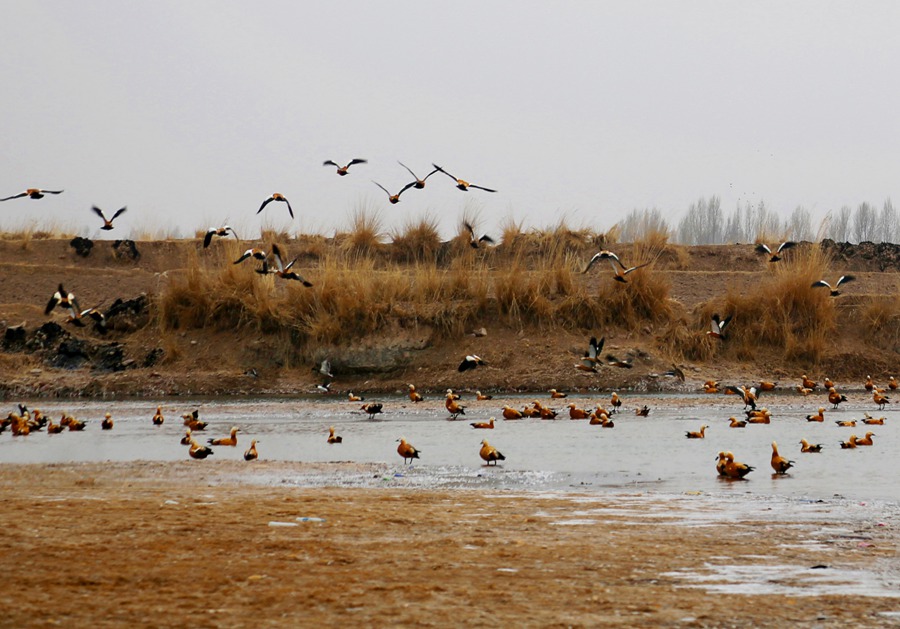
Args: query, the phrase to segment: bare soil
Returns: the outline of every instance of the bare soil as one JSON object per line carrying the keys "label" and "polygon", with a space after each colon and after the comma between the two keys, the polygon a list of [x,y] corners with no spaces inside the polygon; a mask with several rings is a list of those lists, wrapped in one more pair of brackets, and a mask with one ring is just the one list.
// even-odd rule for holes
{"label": "bare soil", "polygon": [[[860,544],[839,522],[778,522],[762,511],[757,519],[686,528],[659,516],[606,515],[601,525],[555,525],[580,508],[575,496],[526,496],[467,491],[427,491],[396,488],[366,489],[302,488],[247,483],[254,475],[278,477],[309,470],[302,464],[189,461],[172,464],[143,463],[1,467],[5,483],[0,484],[0,573],[6,577],[7,599],[0,625],[9,627],[66,626],[423,626],[627,626],[632,627],[887,626],[898,609],[898,599],[857,596],[714,594],[688,587],[668,573],[731,562],[811,566],[826,562],[830,569],[868,568],[896,557],[896,537],[890,528],[855,530],[871,542]],[[811,533],[830,550],[826,555],[805,543]],[[592,507],[617,507],[617,497],[612,495]],[[662,499],[646,497],[648,507]]]}

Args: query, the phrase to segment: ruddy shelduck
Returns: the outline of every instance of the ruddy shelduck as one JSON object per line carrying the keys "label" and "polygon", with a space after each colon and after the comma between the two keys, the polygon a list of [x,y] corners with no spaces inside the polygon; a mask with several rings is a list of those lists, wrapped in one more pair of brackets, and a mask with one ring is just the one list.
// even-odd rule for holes
{"label": "ruddy shelduck", "polygon": [[875,389],[873,392],[873,400],[875,404],[879,406],[879,410],[883,410],[885,405],[890,404],[890,399]]}
{"label": "ruddy shelduck", "polygon": [[424,398],[422,395],[417,392],[414,384],[408,384],[408,395],[410,400],[414,403],[422,402]]}
{"label": "ruddy shelduck", "polygon": [[847,397],[844,395],[836,391],[834,387],[828,388],[828,401],[833,405],[833,409],[837,409],[840,403],[847,401]]}
{"label": "ruddy shelduck", "polygon": [[857,439],[856,435],[850,435],[847,441],[839,441],[839,444],[842,449],[855,449],[857,446]]}
{"label": "ruddy shelduck", "polygon": [[227,237],[229,234],[234,236],[238,240],[238,236],[232,227],[228,225],[224,225],[220,227],[211,227],[206,231],[203,242],[203,248],[208,248],[212,241],[213,237]]}
{"label": "ruddy shelduck", "polygon": [[705,439],[705,431],[708,426],[706,425],[702,425],[699,431],[685,431],[686,438],[691,439]]}
{"label": "ruddy shelduck", "polygon": [[794,461],[790,461],[779,455],[777,448],[777,444],[774,440],[772,443],[772,448],[771,465],[774,471],[778,474],[784,475],[794,465]]}
{"label": "ruddy shelduck", "polygon": [[269,203],[274,201],[278,202],[282,202],[286,204],[289,211],[289,214],[292,220],[294,218],[294,214],[291,206],[287,198],[282,194],[276,192],[266,199],[262,203],[260,207],[257,212],[258,215]]}
{"label": "ruddy shelduck", "polygon": [[830,292],[830,297],[836,297],[841,294],[838,289],[840,285],[856,280],[855,276],[851,275],[842,275],[833,286],[825,280],[820,280],[812,283],[811,287],[827,287]]}
{"label": "ruddy shelduck", "polygon": [[329,426],[329,434],[327,438],[327,444],[338,444],[342,443],[342,436],[336,435],[335,432],[334,426]]}
{"label": "ruddy shelduck", "polygon": [[754,467],[735,461],[734,456],[731,452],[726,452],[725,475],[730,478],[735,479],[743,479],[744,477],[755,469]]}
{"label": "ruddy shelduck", "polygon": [[723,340],[727,337],[726,330],[734,315],[729,315],[723,319],[721,318],[719,314],[716,313],[712,315],[710,323],[710,329],[705,333],[709,336]]}
{"label": "ruddy shelduck", "polygon": [[373,180],[372,183],[373,183],[387,194],[389,203],[396,204],[400,202],[400,197],[403,192],[415,186],[411,183],[407,184],[400,189],[396,194],[393,194],[387,190],[384,186],[377,182]]}
{"label": "ruddy shelduck", "polygon": [[576,420],[587,419],[589,414],[585,409],[578,408],[574,402],[568,404],[569,414],[570,419]]}
{"label": "ruddy shelduck", "polygon": [[729,428],[743,428],[747,426],[747,421],[739,420],[733,416],[729,418]]}
{"label": "ruddy shelduck", "polygon": [[836,420],[835,422],[837,426],[842,427],[855,427],[857,422],[855,421],[857,420]]}
{"label": "ruddy shelduck", "polygon": [[820,453],[823,447],[823,444],[810,444],[805,438],[800,440],[801,449],[801,453]]}
{"label": "ruddy shelduck", "polygon": [[769,262],[778,262],[783,258],[779,255],[785,250],[794,247],[797,243],[793,241],[785,241],[779,245],[774,254],[772,251],[765,243],[758,243],[755,249],[755,252],[767,254],[770,256]]}
{"label": "ruddy shelduck", "polygon": [[635,408],[635,415],[642,417],[648,417],[650,413],[650,406],[645,405],[640,408]]}
{"label": "ruddy shelduck", "polygon": [[867,432],[863,438],[857,438],[855,442],[857,446],[872,446],[873,442],[872,437],[876,434],[872,432]]}
{"label": "ruddy shelduck", "polygon": [[250,461],[258,459],[258,452],[256,446],[258,442],[257,440],[251,440],[250,447],[244,452],[243,457],[245,461]]}
{"label": "ruddy shelduck", "polygon": [[191,439],[190,443],[189,454],[190,457],[196,459],[204,459],[213,454],[213,452],[211,448],[202,445]]}
{"label": "ruddy shelduck", "polygon": [[479,248],[481,243],[485,243],[491,245],[495,244],[495,240],[485,233],[480,238],[476,237],[473,225],[467,221],[463,221],[463,227],[466,231],[469,237],[469,243],[472,248],[477,249]]}
{"label": "ruddy shelduck", "polygon": [[348,393],[348,401],[351,402],[355,402],[364,401],[364,397],[357,395],[355,395],[352,391]]}
{"label": "ruddy shelduck", "polygon": [[474,355],[467,355],[458,366],[458,372],[464,372],[468,370],[475,369],[477,366],[486,364],[484,360],[478,356],[473,354]]}
{"label": "ruddy shelduck", "polygon": [[0,202],[24,197],[28,197],[32,199],[41,199],[47,194],[58,195],[65,191],[63,190],[51,190],[36,188],[30,188],[22,192],[8,197],[0,199]]}
{"label": "ruddy shelduck", "polygon": [[803,387],[809,389],[814,390],[818,387],[818,383],[813,380],[809,378],[804,373],[801,377],[801,383]]}
{"label": "ruddy shelduck", "polygon": [[383,403],[373,403],[364,404],[360,409],[364,411],[369,415],[369,419],[372,420],[376,414],[383,414]]}
{"label": "ruddy shelduck", "polygon": [[488,422],[476,422],[470,423],[470,426],[475,429],[494,429],[494,424],[495,418],[491,416]]}
{"label": "ruddy shelduck", "polygon": [[397,449],[398,454],[404,459],[404,463],[412,463],[413,458],[418,460],[420,452],[402,437],[399,440],[399,445]]}
{"label": "ruddy shelduck", "polygon": [[114,427],[114,422],[110,412],[106,412],[104,418],[101,422],[101,430],[110,430]]}
{"label": "ruddy shelduck", "polygon": [[347,165],[342,166],[332,160],[327,160],[323,162],[323,166],[334,166],[336,169],[336,173],[340,176],[346,176],[349,172],[349,168],[354,165],[367,163],[367,159],[355,158],[346,164]]}
{"label": "ruddy shelduck", "polygon": [[426,184],[426,180],[432,175],[439,171],[435,167],[429,174],[424,177],[420,179],[410,168],[401,162],[397,162],[412,175],[414,179],[412,186],[417,189],[424,189]]}
{"label": "ruddy shelduck", "polygon": [[618,412],[622,404],[622,402],[616,392],[612,392],[610,402],[612,409],[612,413]]}
{"label": "ruddy shelduck", "polygon": [[613,280],[623,283],[627,283],[626,276],[633,272],[650,264],[650,262],[643,263],[632,267],[626,267],[615,253],[607,250],[601,250],[592,257],[581,273],[586,274],[597,261],[606,260],[609,262],[614,273]]}
{"label": "ruddy shelduck", "polygon": [[494,193],[496,190],[473,184],[470,183],[451,174],[436,164],[431,164],[435,169],[445,174],[456,182],[456,187],[464,192],[471,188],[479,189],[488,192]]}
{"label": "ruddy shelduck", "polygon": [[584,353],[579,363],[574,364],[576,368],[581,371],[596,373],[596,367],[598,360],[598,356],[602,350],[606,337],[602,337],[599,341],[595,337],[591,337],[589,341],[589,347]]}
{"label": "ruddy shelduck", "polygon": [[875,418],[871,416],[867,413],[864,413],[864,417],[862,420],[863,423],[867,425],[884,425],[885,417]]}
{"label": "ruddy shelduck", "polygon": [[102,209],[96,206],[92,206],[92,211],[102,219],[104,223],[100,229],[108,231],[113,229],[113,221],[119,216],[127,211],[127,207],[122,207],[113,214],[111,218],[107,219]]}
{"label": "ruddy shelduck", "polygon": [[503,405],[502,414],[505,420],[518,420],[523,418],[523,413],[518,410],[507,405]]}
{"label": "ruddy shelduck", "polygon": [[208,444],[215,446],[226,446],[235,447],[237,444],[237,433],[241,430],[237,427],[232,427],[230,431],[230,436],[216,439],[208,438]]}
{"label": "ruddy shelduck", "polygon": [[162,425],[164,422],[164,417],[161,410],[161,406],[158,406],[155,413],[152,417],[152,421],[153,425],[158,426]]}
{"label": "ruddy shelduck", "polygon": [[505,460],[506,457],[495,448],[496,447],[491,446],[487,440],[482,440],[481,444],[481,448],[479,452],[480,457],[485,461],[488,466],[493,462],[495,466],[499,460]]}
{"label": "ruddy shelduck", "polygon": [[825,408],[819,407],[817,414],[811,414],[806,416],[806,420],[809,422],[824,422],[824,418]]}
{"label": "ruddy shelduck", "polygon": [[479,401],[485,401],[492,400],[493,396],[489,394],[483,394],[480,390],[476,390],[476,400]]}
{"label": "ruddy shelduck", "polygon": [[553,399],[560,399],[565,398],[567,397],[567,393],[559,391],[554,388],[549,390],[550,396]]}

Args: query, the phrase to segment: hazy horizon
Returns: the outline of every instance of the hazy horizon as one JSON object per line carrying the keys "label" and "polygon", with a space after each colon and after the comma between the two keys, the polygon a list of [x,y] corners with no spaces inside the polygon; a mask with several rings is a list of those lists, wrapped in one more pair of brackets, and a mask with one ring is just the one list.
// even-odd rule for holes
{"label": "hazy horizon", "polygon": [[[659,209],[673,228],[693,202],[716,195],[725,211],[761,202],[784,218],[801,205],[819,221],[826,213],[867,202],[879,207],[892,196],[900,159],[893,107],[900,46],[893,32],[900,6],[885,1],[864,4],[807,2],[565,3],[555,6],[460,2],[451,8],[410,2],[317,4],[275,0],[250,4],[156,2],[127,3],[8,2],[0,10],[7,53],[0,62],[11,88],[2,105],[6,147],[0,198],[34,187],[66,190],[62,196],[0,203],[0,228],[47,222],[93,236],[105,235],[90,207],[95,204],[110,212],[127,205],[110,238],[149,231],[185,235],[226,221],[253,238],[261,227],[327,234],[347,229],[354,209],[378,210],[387,232],[426,215],[437,216],[443,236],[450,237],[465,209],[478,212],[483,230],[496,232],[507,218],[542,229],[565,217],[570,226],[606,230],[634,209]],[[422,190],[408,190],[394,206],[372,180],[395,192],[411,179],[398,161],[425,175],[433,161],[462,179],[499,190],[461,192],[440,172]],[[297,218],[290,223],[284,204],[271,204],[257,217],[258,205],[276,190],[289,197]],[[347,161],[356,157],[369,159],[340,178],[322,160]]]}

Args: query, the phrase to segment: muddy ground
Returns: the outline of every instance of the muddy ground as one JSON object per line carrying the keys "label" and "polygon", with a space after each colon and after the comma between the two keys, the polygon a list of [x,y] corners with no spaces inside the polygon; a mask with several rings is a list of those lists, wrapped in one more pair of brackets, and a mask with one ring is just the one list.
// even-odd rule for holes
{"label": "muddy ground", "polygon": [[[714,518],[704,526],[685,526],[671,520],[679,507],[652,495],[598,496],[587,507],[578,496],[419,490],[389,486],[369,489],[305,488],[261,481],[310,470],[302,464],[187,461],[180,463],[81,464],[1,466],[4,482],[0,486],[0,574],[5,575],[7,601],[0,625],[9,627],[54,626],[204,627],[255,626],[628,626],[633,627],[886,626],[897,621],[900,599],[859,595],[807,595],[716,593],[689,587],[678,571],[707,571],[709,564],[829,566],[819,571],[877,569],[896,560],[897,536],[891,526],[800,517],[786,522],[764,506],[754,518]],[[626,499],[647,509],[605,513],[599,523],[579,522],[573,511],[617,506]],[[790,587],[793,577],[773,567],[771,584]],[[315,468],[324,475],[349,463]],[[678,501],[709,501],[702,496],[685,496]],[[711,514],[717,505],[704,502]]]}

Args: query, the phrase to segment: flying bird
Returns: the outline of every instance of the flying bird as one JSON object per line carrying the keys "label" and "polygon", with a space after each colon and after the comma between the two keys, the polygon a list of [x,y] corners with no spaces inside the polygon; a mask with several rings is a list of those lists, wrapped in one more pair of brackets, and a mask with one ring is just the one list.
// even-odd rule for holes
{"label": "flying bird", "polygon": [[214,236],[225,237],[231,234],[237,239],[239,238],[235,231],[228,224],[221,227],[210,227],[205,234],[203,247],[206,248],[210,245]]}
{"label": "flying bird", "polygon": [[100,217],[104,221],[104,225],[100,229],[109,231],[113,229],[113,221],[119,216],[125,212],[127,208],[123,207],[118,210],[113,214],[111,218],[107,219],[102,210],[96,206],[92,206],[92,211]]}
{"label": "flying bird", "polygon": [[601,337],[599,343],[595,337],[591,337],[589,341],[589,347],[575,367],[581,371],[596,372],[596,365],[598,361],[598,355],[602,350],[605,341],[605,337]]}
{"label": "flying bird", "polygon": [[257,213],[258,214],[272,201],[284,202],[287,206],[291,218],[293,219],[294,215],[290,204],[288,200],[285,196],[281,194],[276,192],[266,199],[261,205]]}
{"label": "flying bird", "polygon": [[485,234],[480,237],[481,238],[476,238],[473,226],[466,220],[463,224],[465,228],[468,232],[470,236],[470,246],[473,248],[479,248],[479,243],[495,244],[495,242],[489,235]]}
{"label": "flying bird", "polygon": [[323,166],[331,165],[336,167],[338,175],[343,176],[347,175],[350,167],[356,164],[368,163],[366,159],[355,158],[350,161],[347,165],[341,166],[335,162],[331,160],[327,160],[323,162]]}
{"label": "flying bird", "polygon": [[471,369],[475,369],[479,365],[483,365],[486,363],[479,356],[475,355],[467,355],[463,360],[458,367],[458,372],[464,372]]}
{"label": "flying bird", "polygon": [[629,369],[633,368],[632,359],[628,358],[623,360],[618,359],[618,358],[611,354],[607,354],[605,358],[607,362],[607,365],[614,367]]}
{"label": "flying bird", "polygon": [[45,308],[45,315],[49,315],[55,307],[60,307],[80,312],[80,310],[76,298],[74,294],[65,290],[62,283],[60,283],[57,290],[49,300]]}
{"label": "flying bird", "polygon": [[415,184],[413,183],[406,184],[399,192],[395,194],[391,194],[386,188],[377,182],[371,181],[388,195],[388,199],[391,204],[395,204],[399,203],[401,194],[408,189],[414,187]]}
{"label": "flying bird", "polygon": [[775,253],[772,253],[771,249],[764,243],[758,243],[755,249],[756,252],[771,255],[769,261],[774,263],[782,259],[780,255],[782,251],[794,247],[797,243],[793,241],[785,241],[779,245]]}
{"label": "flying bird", "polygon": [[726,336],[725,332],[726,328],[732,319],[734,315],[729,315],[722,320],[717,313],[712,315],[710,330],[708,330],[706,334],[714,338],[724,340]]}
{"label": "flying bird", "polygon": [[496,190],[472,184],[464,180],[458,178],[448,172],[436,164],[432,164],[435,169],[445,174],[456,182],[456,187],[463,191],[468,191],[469,188],[474,188],[494,193]]}
{"label": "flying bird", "polygon": [[645,263],[631,267],[626,267],[615,253],[607,250],[601,250],[592,257],[582,272],[582,274],[587,273],[594,264],[600,260],[605,260],[609,261],[614,273],[613,279],[622,283],[627,283],[626,276],[631,273],[650,264],[650,262]]}
{"label": "flying bird", "polygon": [[30,188],[18,194],[0,199],[0,202],[28,196],[32,199],[39,199],[43,198],[45,194],[51,194],[56,195],[61,194],[64,190],[48,190],[36,188]]}
{"label": "flying bird", "polygon": [[841,284],[853,281],[856,279],[854,275],[842,275],[833,286],[824,280],[820,280],[812,284],[811,287],[825,287],[829,288],[831,297],[835,297],[841,294],[838,288]]}
{"label": "flying bird", "polygon": [[306,287],[312,287],[313,284],[291,269],[296,261],[295,257],[288,265],[284,265],[280,250],[277,244],[272,244],[272,254],[275,264],[275,270],[269,270],[266,261],[263,262],[263,267],[266,272],[272,273],[277,277],[288,280],[293,280],[301,282]]}
{"label": "flying bird", "polygon": [[422,189],[425,187],[425,183],[428,178],[439,170],[436,168],[423,178],[419,179],[417,175],[407,166],[401,162],[397,161],[404,168],[413,176],[415,180],[412,184],[414,188],[418,189]]}
{"label": "flying bird", "polygon": [[265,251],[260,249],[252,248],[246,250],[238,259],[233,262],[233,264],[238,264],[251,257],[255,258],[264,262],[266,261],[267,255]]}

